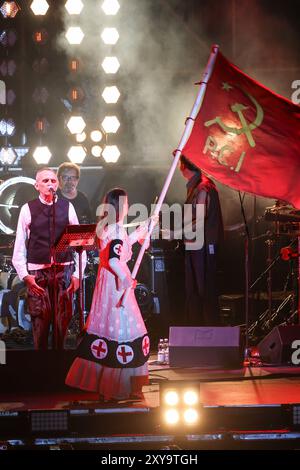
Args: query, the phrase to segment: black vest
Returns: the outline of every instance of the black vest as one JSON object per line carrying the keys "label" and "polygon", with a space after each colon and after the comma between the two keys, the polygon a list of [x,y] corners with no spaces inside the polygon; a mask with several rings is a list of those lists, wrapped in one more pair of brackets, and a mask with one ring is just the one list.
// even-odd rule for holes
{"label": "black vest", "polygon": [[[30,234],[27,249],[27,262],[35,264],[49,264],[51,261],[51,255],[50,251],[51,245],[51,233],[53,221],[52,212],[52,205],[45,204],[40,201],[40,199],[36,199],[29,202],[28,203],[31,215]],[[58,199],[55,204],[55,244],[60,237],[65,228],[69,223],[69,202],[62,199]],[[61,253],[56,253],[56,262],[64,262],[73,260],[73,255],[71,251],[67,252]]]}

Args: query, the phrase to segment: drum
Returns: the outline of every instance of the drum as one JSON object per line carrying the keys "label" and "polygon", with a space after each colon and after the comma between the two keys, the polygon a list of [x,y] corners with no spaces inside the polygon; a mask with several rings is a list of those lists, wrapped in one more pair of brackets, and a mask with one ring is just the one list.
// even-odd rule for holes
{"label": "drum", "polygon": [[9,323],[8,318],[7,316],[3,316],[4,312],[2,312],[2,306],[3,298],[9,291],[5,289],[0,291],[0,334],[2,334],[6,332],[9,328]]}
{"label": "drum", "polygon": [[10,256],[5,256],[5,255],[0,257],[0,287],[3,289],[11,289],[11,284],[13,280],[16,275],[16,273],[12,263],[12,257]]}
{"label": "drum", "polygon": [[140,309],[142,316],[145,322],[152,315],[153,311],[153,295],[148,287],[144,284],[137,284],[137,285],[134,291],[136,299]]}

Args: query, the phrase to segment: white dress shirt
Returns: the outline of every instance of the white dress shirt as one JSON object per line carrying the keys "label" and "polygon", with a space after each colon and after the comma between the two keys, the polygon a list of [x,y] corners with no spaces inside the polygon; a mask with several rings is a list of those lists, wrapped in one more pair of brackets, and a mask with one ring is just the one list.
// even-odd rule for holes
{"label": "white dress shirt", "polygon": [[[12,262],[21,281],[25,276],[30,275],[28,271],[49,268],[53,264],[53,260],[50,264],[39,264],[27,263],[27,243],[30,235],[31,213],[28,203],[22,206],[19,216],[13,255]],[[68,215],[69,219],[69,224],[79,224],[78,219],[73,205],[69,202],[69,211]],[[79,256],[77,252],[75,252],[75,270],[73,274],[74,277],[79,278]],[[86,251],[83,251],[82,258],[82,271],[83,273],[86,265]],[[46,202],[40,197],[39,198],[43,204],[52,205],[52,201],[50,204]],[[65,263],[56,263],[62,265],[70,264],[70,261]]]}

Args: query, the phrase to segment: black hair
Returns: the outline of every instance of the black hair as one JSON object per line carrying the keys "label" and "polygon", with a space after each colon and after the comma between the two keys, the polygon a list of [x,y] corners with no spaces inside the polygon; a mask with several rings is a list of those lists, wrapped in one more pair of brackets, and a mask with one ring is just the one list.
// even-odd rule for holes
{"label": "black hair", "polygon": [[181,155],[180,157],[180,161],[182,165],[183,165],[189,170],[201,174],[201,170],[187,159],[184,155]]}
{"label": "black hair", "polygon": [[104,228],[111,224],[119,222],[120,218],[120,214],[123,208],[124,201],[127,196],[127,192],[121,188],[114,188],[107,192],[99,208],[99,215],[98,213],[100,225],[102,224],[102,228]]}

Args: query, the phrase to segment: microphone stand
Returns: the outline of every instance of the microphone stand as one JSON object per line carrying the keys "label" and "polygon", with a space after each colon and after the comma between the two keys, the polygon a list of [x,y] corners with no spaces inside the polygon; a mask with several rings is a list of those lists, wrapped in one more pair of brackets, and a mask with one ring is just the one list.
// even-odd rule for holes
{"label": "microphone stand", "polygon": [[[246,329],[245,334],[245,344],[244,359],[248,359],[249,355],[249,338],[248,334],[249,320],[249,281],[250,277],[249,264],[249,249],[250,235],[243,203],[243,199],[240,191],[238,191],[242,215],[244,223],[245,231],[245,242],[244,246],[245,254],[245,325]],[[249,363],[250,366],[250,360]]]}
{"label": "microphone stand", "polygon": [[52,343],[52,348],[56,350],[58,349],[58,339],[57,304],[57,290],[56,267],[56,255],[55,244],[56,222],[56,193],[54,190],[52,193],[52,216],[51,233],[50,237],[51,243],[50,253],[53,270],[53,311],[54,309],[53,316],[53,322]]}

